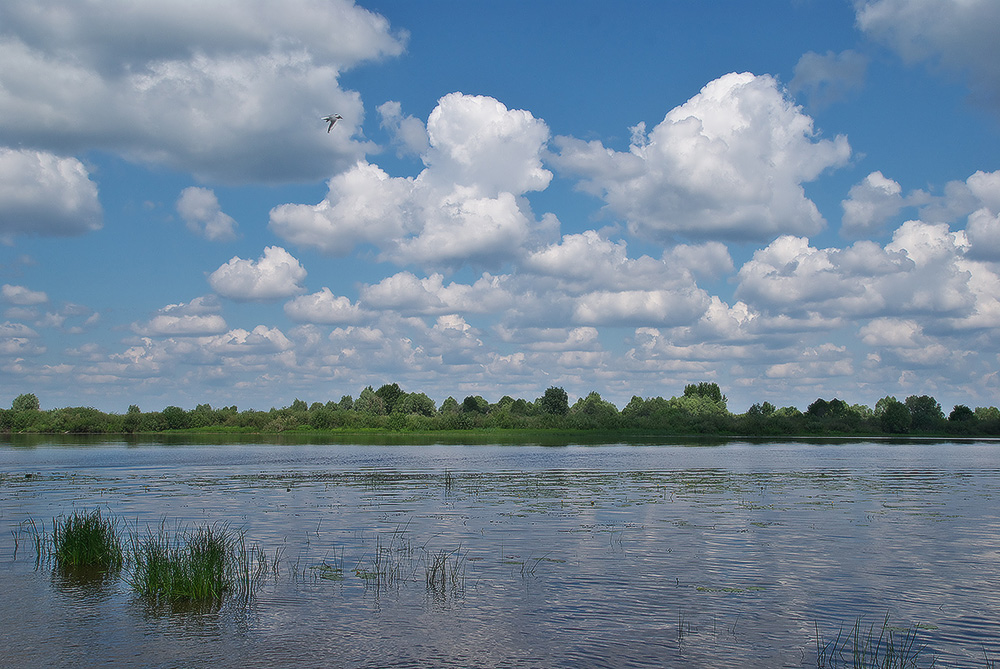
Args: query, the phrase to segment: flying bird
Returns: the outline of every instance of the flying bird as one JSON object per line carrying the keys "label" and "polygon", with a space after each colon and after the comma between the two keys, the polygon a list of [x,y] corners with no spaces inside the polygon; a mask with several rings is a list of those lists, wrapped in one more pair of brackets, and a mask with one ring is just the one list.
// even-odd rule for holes
{"label": "flying bird", "polygon": [[334,114],[325,117],[321,120],[327,121],[329,124],[327,132],[329,133],[335,125],[337,121],[342,119],[342,116],[338,114]]}

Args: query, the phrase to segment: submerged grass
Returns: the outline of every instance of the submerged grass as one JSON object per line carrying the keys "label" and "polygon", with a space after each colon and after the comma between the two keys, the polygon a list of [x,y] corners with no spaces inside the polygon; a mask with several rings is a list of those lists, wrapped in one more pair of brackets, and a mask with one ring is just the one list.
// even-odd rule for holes
{"label": "submerged grass", "polygon": [[913,628],[901,630],[890,627],[888,613],[878,629],[873,622],[866,630],[859,617],[850,632],[846,634],[841,627],[835,639],[823,644],[817,627],[816,636],[818,669],[849,667],[853,669],[913,669],[924,666],[933,667],[935,662],[932,658],[928,664],[921,664],[921,656],[926,646],[917,644],[917,630]]}
{"label": "submerged grass", "polygon": [[425,568],[425,579],[428,590],[436,594],[444,594],[448,591],[457,591],[463,589],[465,584],[465,565],[466,559],[459,548],[452,551],[446,551],[442,550],[436,553],[428,553]]}

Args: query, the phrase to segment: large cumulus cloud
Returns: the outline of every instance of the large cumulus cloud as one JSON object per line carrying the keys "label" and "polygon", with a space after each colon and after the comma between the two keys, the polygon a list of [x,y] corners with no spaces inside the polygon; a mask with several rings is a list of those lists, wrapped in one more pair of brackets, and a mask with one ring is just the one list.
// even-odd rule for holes
{"label": "large cumulus cloud", "polygon": [[[364,113],[358,94],[339,87],[340,72],[362,61],[399,54],[406,36],[393,35],[385,19],[343,0],[319,3],[308,0],[293,0],[279,5],[261,0],[182,3],[112,0],[84,3],[44,0],[37,2],[11,2],[0,5],[0,142],[68,154],[96,147],[119,152],[134,159],[168,165],[200,176],[228,181],[281,181],[316,178],[354,163],[365,147],[349,138]],[[342,133],[319,138],[320,116],[335,110],[344,116]]]}
{"label": "large cumulus cloud", "polygon": [[549,134],[546,124],[524,110],[511,110],[493,98],[453,93],[441,98],[426,123],[427,148],[421,156],[426,168],[415,178],[392,177],[376,166],[360,160],[352,169],[330,180],[328,196],[317,205],[287,204],[272,209],[269,226],[280,236],[296,245],[312,247],[333,255],[344,255],[360,244],[372,244],[380,250],[381,258],[401,265],[410,264],[445,268],[468,264],[494,267],[518,256],[523,248],[552,233],[559,223],[550,215],[537,221],[522,195],[546,188],[553,175],[542,166],[542,153]]}
{"label": "large cumulus cloud", "polygon": [[635,127],[629,152],[616,152],[600,143],[562,137],[554,140],[559,150],[554,164],[584,177],[583,188],[603,198],[610,213],[626,220],[632,233],[655,240],[666,240],[674,237],[761,240],[780,234],[814,234],[826,223],[814,203],[805,196],[802,184],[814,180],[824,171],[844,164],[850,156],[850,146],[843,135],[831,140],[817,138],[811,119],[789,100],[773,77],[732,73],[707,84],[695,97],[670,112],[649,134],[642,123]]}

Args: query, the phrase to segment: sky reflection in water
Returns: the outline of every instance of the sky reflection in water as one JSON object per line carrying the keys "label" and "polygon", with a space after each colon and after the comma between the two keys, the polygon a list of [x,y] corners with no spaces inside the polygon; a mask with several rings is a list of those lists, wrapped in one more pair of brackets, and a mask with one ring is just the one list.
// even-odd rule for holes
{"label": "sky reflection in water", "polygon": [[[1000,656],[995,566],[1000,553],[997,506],[1000,464],[995,444],[730,444],[697,448],[674,445],[520,446],[227,445],[98,443],[83,447],[62,445],[0,446],[0,589],[0,665],[142,664],[148,666],[450,666],[479,667],[664,666],[816,666],[816,625],[827,641],[860,617],[878,625],[887,613],[894,627],[914,629],[940,666],[984,666],[984,649],[992,660]],[[226,603],[219,610],[150,610],[121,583],[75,584],[34,566],[33,551],[22,542],[13,556],[19,523],[100,507],[141,529],[166,520],[173,528],[228,521],[272,555],[280,551],[279,569],[249,607]],[[380,551],[399,573],[389,585],[362,578]],[[429,567],[444,555],[457,577],[431,586],[426,577]]]}

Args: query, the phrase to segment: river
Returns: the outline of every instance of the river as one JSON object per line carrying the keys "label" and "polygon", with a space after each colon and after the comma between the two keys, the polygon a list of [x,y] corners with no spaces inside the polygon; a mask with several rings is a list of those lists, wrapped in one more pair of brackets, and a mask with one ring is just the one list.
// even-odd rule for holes
{"label": "river", "polygon": [[[79,440],[68,438],[0,441],[0,666],[295,667],[815,667],[824,648],[861,622],[862,639],[883,629],[913,641],[919,666],[987,667],[1000,656],[1000,444],[981,442],[717,442],[617,444],[457,444],[201,443],[191,440]],[[35,561],[24,523],[49,528],[53,518],[92,509],[124,519],[134,531],[163,525],[177,529],[223,523],[239,529],[278,564],[249,602],[228,601],[207,609],[151,607],[120,579],[76,582]],[[373,580],[370,576],[375,559],[392,564],[393,578]],[[433,565],[444,566],[447,578],[432,582],[427,577]]]}

